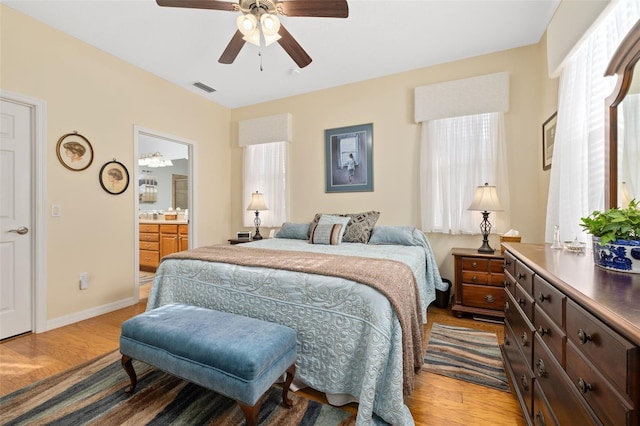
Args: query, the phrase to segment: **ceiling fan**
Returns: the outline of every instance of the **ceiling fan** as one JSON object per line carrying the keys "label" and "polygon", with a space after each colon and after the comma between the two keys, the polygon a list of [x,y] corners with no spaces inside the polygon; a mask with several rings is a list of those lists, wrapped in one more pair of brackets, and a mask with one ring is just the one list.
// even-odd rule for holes
{"label": "ceiling fan", "polygon": [[265,46],[277,41],[298,66],[303,68],[310,64],[312,59],[288,31],[280,23],[277,15],[293,17],[315,17],[348,18],[348,5],[346,0],[240,0],[236,2],[232,2],[217,0],[155,0],[159,6],[218,10],[227,11],[238,11],[242,13],[237,19],[237,30],[219,59],[219,63],[232,64],[246,42],[260,46],[263,42]]}

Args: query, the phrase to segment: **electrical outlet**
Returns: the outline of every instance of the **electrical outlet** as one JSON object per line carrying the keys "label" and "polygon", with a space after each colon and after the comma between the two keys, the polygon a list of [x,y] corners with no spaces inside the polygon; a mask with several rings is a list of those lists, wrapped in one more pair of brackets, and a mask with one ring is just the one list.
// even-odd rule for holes
{"label": "electrical outlet", "polygon": [[79,286],[81,290],[84,290],[88,288],[89,286],[89,280],[88,273],[84,272],[79,274]]}

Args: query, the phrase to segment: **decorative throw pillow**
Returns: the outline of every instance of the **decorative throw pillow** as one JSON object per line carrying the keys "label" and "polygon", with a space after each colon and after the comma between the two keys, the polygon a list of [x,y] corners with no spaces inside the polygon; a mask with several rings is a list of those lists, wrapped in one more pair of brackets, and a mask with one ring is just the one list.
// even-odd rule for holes
{"label": "decorative throw pillow", "polygon": [[375,244],[384,245],[382,244],[411,246],[415,245],[413,234],[415,227],[411,226],[375,226],[372,231],[369,244]]}
{"label": "decorative throw pillow", "polygon": [[332,224],[318,224],[313,227],[309,241],[312,244],[339,245],[341,240],[340,236],[341,236],[343,225],[338,223]]}
{"label": "decorative throw pillow", "polygon": [[339,236],[342,243],[343,237],[351,218],[338,215],[332,215],[322,214],[317,224],[341,224],[342,226]]}
{"label": "decorative throw pillow", "polygon": [[[348,223],[344,232],[343,242],[349,242],[368,243],[371,233],[380,215],[380,212],[374,211],[351,214],[335,214],[331,216],[349,217],[351,219]],[[311,223],[311,225],[318,223],[320,218],[324,214],[317,213]]]}
{"label": "decorative throw pillow", "polygon": [[285,222],[280,229],[274,236],[276,238],[299,239],[305,240],[308,239],[308,235],[310,228],[310,223],[295,223]]}

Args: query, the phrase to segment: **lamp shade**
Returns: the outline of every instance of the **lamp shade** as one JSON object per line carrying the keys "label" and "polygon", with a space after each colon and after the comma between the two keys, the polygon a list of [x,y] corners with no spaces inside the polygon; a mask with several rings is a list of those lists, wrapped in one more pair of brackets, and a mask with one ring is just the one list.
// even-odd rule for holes
{"label": "lamp shade", "polygon": [[481,211],[502,211],[503,209],[497,195],[497,191],[495,186],[489,186],[487,182],[485,185],[477,187],[474,194],[474,198],[468,210]]}
{"label": "lamp shade", "polygon": [[263,194],[256,191],[256,192],[251,194],[251,200],[249,205],[246,209],[252,211],[269,210],[268,209],[264,200]]}

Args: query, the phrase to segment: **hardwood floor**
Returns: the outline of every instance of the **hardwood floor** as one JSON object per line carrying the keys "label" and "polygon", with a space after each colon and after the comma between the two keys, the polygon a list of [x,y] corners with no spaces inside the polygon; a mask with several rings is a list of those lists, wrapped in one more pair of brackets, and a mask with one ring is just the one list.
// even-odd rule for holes
{"label": "hardwood floor", "polygon": [[[117,350],[121,324],[125,320],[145,310],[147,300],[142,298],[139,304],[41,334],[28,334],[0,342],[0,396],[4,395],[111,351]],[[429,373],[423,372],[417,376],[415,390],[411,396],[407,397],[406,402],[413,415],[416,425],[444,426],[469,425],[526,425],[514,395]],[[425,346],[433,322],[481,329],[496,332],[501,343],[503,338],[503,326],[469,319],[459,319],[453,316],[450,311],[431,306],[428,313],[429,323],[425,327]],[[324,401],[323,395],[315,391],[303,390],[297,393],[306,397]],[[141,288],[141,297],[149,293],[146,286]],[[357,406],[353,404],[345,408],[353,412]]]}

